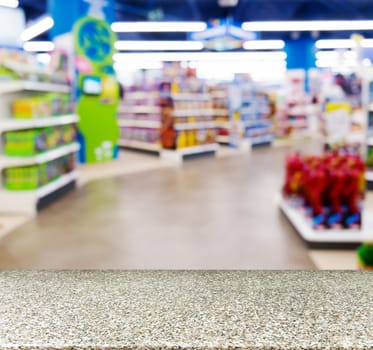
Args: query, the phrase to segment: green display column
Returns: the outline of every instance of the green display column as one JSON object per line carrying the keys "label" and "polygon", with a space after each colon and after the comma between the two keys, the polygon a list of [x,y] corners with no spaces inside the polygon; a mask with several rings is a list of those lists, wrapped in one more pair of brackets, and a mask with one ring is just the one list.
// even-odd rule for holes
{"label": "green display column", "polygon": [[74,47],[73,57],[75,68],[75,88],[77,112],[80,118],[78,126],[81,148],[78,159],[83,163],[92,163],[112,160],[117,157],[120,132],[117,119],[117,111],[119,103],[119,85],[115,76],[113,65],[114,44],[117,36],[111,31],[110,24],[114,19],[114,0],[77,0],[71,1],[49,0],[49,11],[56,22],[51,34],[55,37],[72,31],[71,39]]}

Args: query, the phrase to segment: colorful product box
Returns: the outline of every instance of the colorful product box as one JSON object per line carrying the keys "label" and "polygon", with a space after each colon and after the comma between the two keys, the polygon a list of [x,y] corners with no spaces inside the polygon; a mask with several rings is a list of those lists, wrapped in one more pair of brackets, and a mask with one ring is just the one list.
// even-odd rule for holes
{"label": "colorful product box", "polygon": [[22,157],[33,156],[60,146],[72,143],[76,140],[77,134],[76,125],[67,125],[44,128],[8,132],[4,134],[4,151],[7,156],[18,156]]}
{"label": "colorful product box", "polygon": [[20,190],[34,190],[57,179],[62,175],[71,172],[74,168],[75,161],[74,156],[71,154],[43,164],[9,168],[5,169],[3,174],[4,178],[4,185],[6,189],[15,191]]}

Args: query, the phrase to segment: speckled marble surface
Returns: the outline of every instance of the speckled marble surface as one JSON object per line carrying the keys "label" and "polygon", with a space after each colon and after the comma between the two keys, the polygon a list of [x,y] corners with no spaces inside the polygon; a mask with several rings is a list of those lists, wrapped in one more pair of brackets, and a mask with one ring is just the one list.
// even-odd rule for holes
{"label": "speckled marble surface", "polygon": [[0,349],[207,349],[373,349],[373,273],[356,272],[220,271],[46,271],[33,272],[5,271],[0,273]]}

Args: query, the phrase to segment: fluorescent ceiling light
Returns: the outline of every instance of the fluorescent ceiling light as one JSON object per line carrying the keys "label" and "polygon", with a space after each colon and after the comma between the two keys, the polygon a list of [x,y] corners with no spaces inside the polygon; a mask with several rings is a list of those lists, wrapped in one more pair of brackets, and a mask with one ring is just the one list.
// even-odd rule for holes
{"label": "fluorescent ceiling light", "polygon": [[17,8],[19,5],[19,1],[17,0],[0,0],[0,6],[5,7],[13,8]]}
{"label": "fluorescent ceiling light", "polygon": [[356,60],[346,60],[342,63],[337,60],[329,59],[331,60],[318,59],[320,60],[316,60],[316,66],[319,68],[331,68],[348,67],[352,67],[357,66],[357,64]]}
{"label": "fluorescent ceiling light", "polygon": [[32,39],[47,31],[53,27],[54,25],[54,20],[50,17],[48,16],[38,21],[27,28],[25,29],[21,35],[21,39],[24,41],[27,41]]}
{"label": "fluorescent ceiling light", "polygon": [[175,53],[169,52],[163,53],[117,53],[113,55],[115,62],[138,61],[142,60],[145,61],[159,61],[163,62],[172,61],[245,61],[285,61],[287,56],[285,52],[281,51],[273,51],[271,52],[179,52]]}
{"label": "fluorescent ceiling light", "polygon": [[179,51],[183,50],[188,51],[202,50],[204,47],[204,43],[197,41],[118,41],[115,43],[115,47],[117,50],[132,51]]}
{"label": "fluorescent ceiling light", "polygon": [[356,52],[352,51],[341,52],[335,51],[320,51],[316,53],[316,59],[323,60],[331,60],[350,59],[357,59],[357,55]]}
{"label": "fluorescent ceiling light", "polygon": [[[321,49],[345,49],[354,48],[358,45],[357,44],[354,40],[348,39],[327,39],[323,40],[317,40],[315,44],[316,48]],[[373,46],[373,39],[362,39],[360,43],[361,47],[366,48],[372,48]]]}
{"label": "fluorescent ceiling light", "polygon": [[336,31],[343,30],[341,31],[362,30],[373,30],[373,20],[336,20],[334,21],[275,21],[245,22],[241,25],[244,30],[257,32],[264,31],[276,32],[281,31]]}
{"label": "fluorescent ceiling light", "polygon": [[246,41],[243,45],[244,50],[280,50],[284,48],[285,44],[286,43],[282,40],[254,40],[250,41]]}
{"label": "fluorescent ceiling light", "polygon": [[114,32],[197,32],[205,30],[207,26],[205,22],[115,22],[110,26]]}
{"label": "fluorescent ceiling light", "polygon": [[321,49],[347,49],[356,47],[356,45],[354,41],[350,39],[329,39],[324,40],[317,40],[315,44],[316,48]]}
{"label": "fluorescent ceiling light", "polygon": [[54,50],[55,46],[53,42],[47,41],[30,41],[24,43],[24,49],[25,51],[36,52],[49,52]]}

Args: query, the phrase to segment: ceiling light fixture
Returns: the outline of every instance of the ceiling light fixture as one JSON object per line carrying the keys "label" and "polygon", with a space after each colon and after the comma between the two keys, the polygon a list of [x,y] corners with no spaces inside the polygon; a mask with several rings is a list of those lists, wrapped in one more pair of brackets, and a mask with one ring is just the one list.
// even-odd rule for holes
{"label": "ceiling light fixture", "polygon": [[116,22],[112,23],[111,27],[114,32],[197,32],[206,30],[207,26],[205,22],[153,22]]}
{"label": "ceiling light fixture", "polygon": [[[318,40],[315,44],[316,48],[321,49],[350,49],[354,48],[358,45],[357,44],[354,40],[348,39],[326,39],[322,40]],[[372,48],[373,46],[373,39],[362,39],[360,43],[361,47],[366,48]]]}
{"label": "ceiling light fixture", "polygon": [[352,51],[339,52],[337,51],[320,51],[316,53],[316,59],[321,60],[335,60],[348,59],[355,60],[357,59],[357,55],[356,52]]}
{"label": "ceiling light fixture", "polygon": [[281,51],[273,51],[269,52],[180,52],[174,53],[170,52],[144,53],[116,53],[113,57],[116,62],[137,61],[159,61],[163,62],[180,61],[285,61],[287,56],[285,52]]}
{"label": "ceiling light fixture", "polygon": [[21,38],[23,41],[27,41],[32,39],[47,31],[53,27],[54,25],[54,19],[49,16],[47,16],[33,24],[24,30],[22,34],[21,33]]}
{"label": "ceiling light fixture", "polygon": [[245,22],[242,24],[242,28],[247,31],[259,32],[264,31],[274,32],[289,31],[338,31],[340,30],[344,31],[359,30],[373,30],[373,20],[336,20],[332,21],[275,21]]}
{"label": "ceiling light fixture", "polygon": [[115,47],[117,50],[128,51],[183,51],[181,50],[188,51],[196,51],[204,49],[204,44],[199,41],[118,41],[115,43]]}
{"label": "ceiling light fixture", "polygon": [[55,48],[55,46],[53,42],[47,41],[27,41],[29,42],[25,42],[23,47],[25,51],[34,52],[49,52],[54,50]]}
{"label": "ceiling light fixture", "polygon": [[280,50],[284,48],[285,44],[286,43],[282,40],[254,40],[250,41],[246,41],[243,45],[244,50]]}
{"label": "ceiling light fixture", "polygon": [[5,7],[13,8],[17,8],[19,5],[19,1],[17,0],[0,0],[0,6]]}

